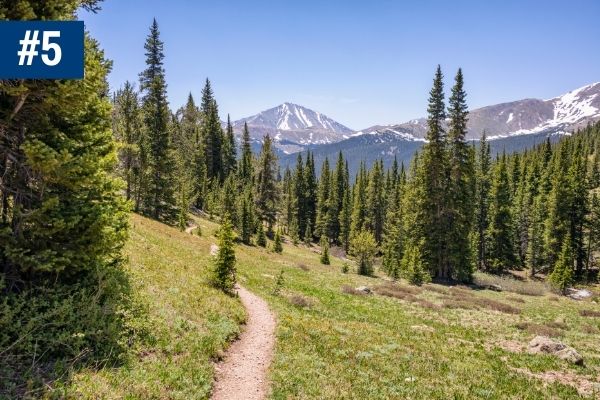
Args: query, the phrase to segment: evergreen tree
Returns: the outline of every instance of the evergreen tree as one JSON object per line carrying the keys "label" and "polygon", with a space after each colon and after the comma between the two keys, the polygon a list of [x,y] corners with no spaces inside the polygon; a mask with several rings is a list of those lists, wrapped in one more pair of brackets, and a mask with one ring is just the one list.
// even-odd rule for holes
{"label": "evergreen tree", "polygon": [[163,46],[160,36],[157,21],[154,19],[145,44],[147,69],[140,74],[140,89],[143,95],[142,100],[143,117],[148,149],[148,191],[145,202],[149,215],[156,219],[162,219],[166,221],[173,221],[175,214],[174,181],[174,157],[168,125],[170,114],[167,101],[165,75],[163,64],[164,59]]}
{"label": "evergreen tree", "polygon": [[278,229],[275,234],[274,238],[273,247],[273,251],[276,253],[282,253],[283,250],[282,241],[281,235],[279,229]]}
{"label": "evergreen tree", "polygon": [[259,169],[257,174],[256,203],[257,212],[261,221],[266,221],[269,234],[272,232],[273,225],[276,219],[276,215],[279,196],[276,180],[277,160],[272,148],[272,142],[270,136],[266,135],[264,139],[259,161]]}
{"label": "evergreen tree", "polygon": [[232,295],[236,281],[236,259],[234,247],[235,235],[231,224],[228,219],[225,219],[222,224],[219,230],[218,251],[213,261],[213,273],[212,280],[213,286]]}
{"label": "evergreen tree", "polygon": [[330,265],[329,250],[329,241],[326,236],[322,235],[321,238],[321,244],[320,242],[321,249],[321,253],[320,260],[321,264],[326,265]]}
{"label": "evergreen tree", "polygon": [[261,247],[266,247],[267,241],[266,242],[266,237],[262,221],[260,221],[257,228],[256,235],[256,245],[260,246]]}
{"label": "evergreen tree", "polygon": [[306,228],[306,223],[307,219],[306,214],[306,203],[305,199],[306,193],[306,187],[304,179],[305,176],[303,162],[301,154],[299,152],[297,159],[293,181],[293,192],[294,199],[295,217],[298,227],[298,234],[304,235]]}
{"label": "evergreen tree", "polygon": [[366,228],[365,223],[367,212],[367,187],[367,172],[364,163],[361,162],[361,165],[359,170],[354,188],[354,194],[351,219],[351,232],[350,237],[354,236]]}
{"label": "evergreen tree", "polygon": [[508,174],[506,164],[506,156],[503,155],[495,167],[490,196],[491,200],[490,209],[490,224],[488,233],[489,249],[489,258],[487,264],[491,271],[498,273],[515,267],[517,262],[513,238],[513,229],[510,202],[510,191]]}
{"label": "evergreen tree", "polygon": [[358,274],[369,276],[373,274],[373,267],[374,259],[377,249],[376,241],[373,234],[369,231],[363,230],[363,231],[356,233],[351,240],[351,252],[357,260],[358,266]]}
{"label": "evergreen tree", "polygon": [[341,243],[339,239],[341,232],[341,214],[342,212],[345,193],[348,189],[349,183],[348,183],[344,160],[342,152],[340,150],[334,171],[330,178],[331,182],[330,182],[329,205],[327,211],[327,217],[328,237],[332,239],[335,242]]}
{"label": "evergreen tree", "polygon": [[253,209],[253,200],[251,191],[247,190],[241,197],[238,214],[238,228],[241,241],[248,246],[251,242],[251,237],[255,229]]}
{"label": "evergreen tree", "polygon": [[366,191],[366,204],[365,227],[373,233],[377,244],[381,243],[382,238],[385,213],[384,179],[383,166],[383,162],[376,161],[373,166],[369,174],[369,180]]}
{"label": "evergreen tree", "polygon": [[548,277],[549,282],[557,289],[564,293],[569,286],[573,284],[574,268],[573,270],[574,258],[572,248],[573,246],[570,235],[567,235],[561,246],[561,252],[552,272]]}
{"label": "evergreen tree", "polygon": [[329,232],[328,227],[328,217],[330,202],[329,203],[330,189],[330,168],[328,158],[326,157],[322,166],[320,179],[318,185],[317,207],[316,232],[316,237],[327,236]]}
{"label": "evergreen tree", "polygon": [[317,212],[317,190],[318,186],[315,172],[314,159],[309,150],[307,155],[303,179],[305,191],[304,198],[304,210],[306,223],[310,225],[311,231],[315,231]]}
{"label": "evergreen tree", "polygon": [[468,108],[466,102],[466,94],[463,87],[463,79],[462,70],[459,68],[449,101],[448,115],[450,119],[448,136],[449,148],[448,160],[450,180],[447,195],[450,199],[447,213],[448,223],[446,254],[448,274],[454,279],[461,281],[470,281],[472,273],[472,263],[470,245],[470,238],[472,226],[472,216],[474,212],[473,201],[475,193],[475,173],[471,155],[471,148],[466,142]]}
{"label": "evergreen tree", "polygon": [[202,97],[201,112],[203,120],[201,125],[205,161],[207,178],[211,181],[224,179],[223,170],[223,161],[222,154],[224,137],[218,112],[218,107],[214,96],[210,82],[207,78],[202,93]]}
{"label": "evergreen tree", "polygon": [[448,215],[446,194],[448,189],[447,184],[449,180],[447,162],[446,137],[443,125],[446,115],[445,111],[443,87],[443,75],[438,65],[430,94],[428,112],[428,128],[426,137],[428,141],[423,148],[418,173],[423,176],[417,180],[423,187],[423,198],[420,202],[422,209],[419,213],[423,219],[419,223],[426,234],[423,249],[425,263],[436,278],[446,280],[452,277],[447,251],[448,247],[447,234],[450,230],[448,226]]}
{"label": "evergreen tree", "polygon": [[113,116],[113,130],[116,140],[120,143],[119,162],[119,171],[126,184],[125,195],[127,200],[134,199],[135,211],[139,209],[141,199],[139,193],[143,191],[143,180],[146,166],[141,163],[140,153],[143,142],[141,122],[141,113],[139,103],[138,95],[133,86],[128,80],[122,89],[118,90],[115,96]]}
{"label": "evergreen tree", "polygon": [[242,184],[245,185],[251,184],[254,176],[254,171],[252,161],[253,157],[251,147],[250,136],[247,124],[245,121],[243,130],[242,141],[242,153],[241,158],[239,162],[238,173],[239,179]]}
{"label": "evergreen tree", "polygon": [[[352,206],[351,190],[347,185],[343,193],[342,206],[339,217],[340,225],[339,242],[346,252],[348,252],[350,247],[351,226]],[[347,182],[348,168],[347,162],[345,166],[345,172],[346,180]]]}
{"label": "evergreen tree", "polygon": [[389,201],[389,205],[387,209],[385,221],[383,243],[382,247],[383,257],[382,263],[383,269],[391,278],[396,279],[400,278],[401,262],[404,255],[404,251],[405,233],[403,229],[403,216],[401,204],[402,194],[402,184],[398,181],[395,186],[391,188],[392,192]]}
{"label": "evergreen tree", "polygon": [[477,266],[479,270],[487,270],[487,253],[488,249],[487,238],[487,233],[489,221],[489,206],[490,184],[490,168],[491,164],[490,147],[486,137],[486,132],[484,131],[480,142],[477,167],[476,192],[476,200],[477,204],[475,212],[475,230],[474,234],[477,259]]}
{"label": "evergreen tree", "polygon": [[426,266],[423,261],[422,245],[424,241],[421,239],[418,243],[411,242],[404,253],[401,261],[405,279],[407,279],[411,284],[418,285],[429,282],[431,278]]}
{"label": "evergreen tree", "polygon": [[233,127],[231,123],[229,113],[227,119],[227,126],[226,130],[225,139],[223,143],[223,150],[222,161],[223,173],[225,177],[236,173],[237,156],[237,152],[234,132]]}

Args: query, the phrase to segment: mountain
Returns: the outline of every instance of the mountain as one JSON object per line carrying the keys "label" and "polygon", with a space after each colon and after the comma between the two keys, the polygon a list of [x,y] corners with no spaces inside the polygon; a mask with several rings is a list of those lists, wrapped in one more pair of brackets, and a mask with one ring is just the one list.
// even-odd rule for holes
{"label": "mountain", "polygon": [[307,146],[333,143],[346,139],[352,134],[353,130],[330,118],[325,115],[302,106],[287,102],[275,107],[264,111],[252,116],[238,120],[233,123],[235,132],[240,136],[245,122],[248,124],[250,134],[253,141],[262,143],[262,139],[267,133],[273,138],[275,147],[284,153],[292,153],[304,150]]}
{"label": "mountain", "polygon": [[[547,139],[555,141],[590,122],[600,120],[600,83],[595,83],[575,90],[561,96],[549,100],[528,99],[484,107],[469,111],[468,139],[476,141],[480,138],[482,131],[486,131],[494,154],[504,151],[509,153],[529,148]],[[386,166],[391,165],[394,157],[407,165],[414,154],[425,142],[427,126],[425,117],[401,124],[384,126],[379,125],[350,134],[348,138],[334,143],[309,146],[314,155],[317,169],[324,159],[335,160],[339,151],[343,151],[349,161],[349,166],[352,177],[363,160],[369,166],[377,159],[383,159]],[[294,166],[297,155],[280,156],[282,167]]]}
{"label": "mountain", "polygon": [[[527,99],[478,108],[470,111],[468,126],[468,139],[479,139],[484,129],[490,139],[542,133],[552,134],[569,132],[584,126],[588,123],[600,119],[600,82],[579,88],[561,96],[546,100],[534,99]],[[388,133],[396,133],[407,138],[419,139],[425,137],[427,129],[425,117],[400,124],[387,126],[374,126],[355,133],[353,135]]]}

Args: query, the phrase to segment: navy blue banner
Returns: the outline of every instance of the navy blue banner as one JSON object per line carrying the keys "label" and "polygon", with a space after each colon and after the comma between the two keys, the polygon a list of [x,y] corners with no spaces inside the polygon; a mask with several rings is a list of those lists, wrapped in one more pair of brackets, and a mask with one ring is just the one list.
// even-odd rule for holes
{"label": "navy blue banner", "polygon": [[84,21],[0,21],[0,79],[81,79],[84,75]]}

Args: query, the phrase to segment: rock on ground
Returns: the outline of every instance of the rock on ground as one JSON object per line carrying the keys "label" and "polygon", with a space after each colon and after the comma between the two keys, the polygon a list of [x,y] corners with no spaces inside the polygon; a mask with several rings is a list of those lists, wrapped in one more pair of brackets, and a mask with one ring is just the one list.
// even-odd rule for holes
{"label": "rock on ground", "polygon": [[571,363],[579,365],[583,364],[583,357],[573,348],[562,343],[543,336],[537,336],[528,344],[528,352],[532,354],[544,353],[554,355],[559,358],[567,361]]}

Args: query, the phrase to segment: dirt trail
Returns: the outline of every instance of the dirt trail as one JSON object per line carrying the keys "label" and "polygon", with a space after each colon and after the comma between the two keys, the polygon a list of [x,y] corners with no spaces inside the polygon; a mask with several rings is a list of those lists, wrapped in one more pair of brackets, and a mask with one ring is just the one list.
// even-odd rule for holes
{"label": "dirt trail", "polygon": [[193,224],[195,225],[192,225],[186,228],[185,231],[186,233],[191,234],[196,227],[197,229],[197,225]]}
{"label": "dirt trail", "polygon": [[212,396],[212,400],[261,400],[267,397],[269,389],[269,383],[267,379],[267,372],[272,359],[275,339],[274,333],[276,324],[274,316],[269,309],[265,301],[242,287],[238,287],[238,293],[242,302],[248,313],[247,323],[239,339],[231,345],[223,361],[216,365],[216,379]]}

